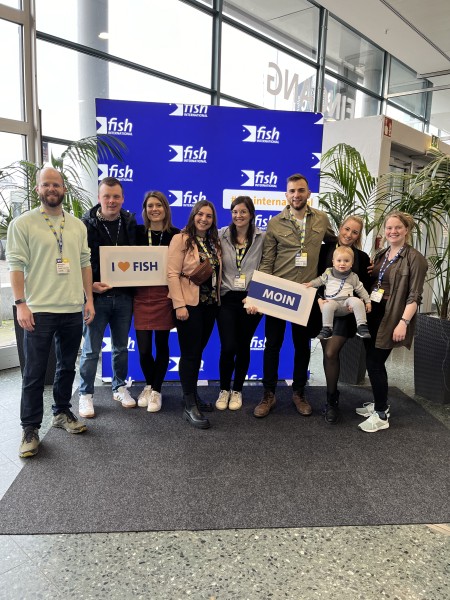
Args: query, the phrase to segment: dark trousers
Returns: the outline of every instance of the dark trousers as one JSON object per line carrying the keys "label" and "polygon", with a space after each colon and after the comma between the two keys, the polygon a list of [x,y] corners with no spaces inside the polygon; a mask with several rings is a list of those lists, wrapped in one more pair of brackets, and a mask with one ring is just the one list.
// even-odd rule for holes
{"label": "dark trousers", "polygon": [[[266,340],[263,361],[263,382],[264,388],[271,391],[275,391],[278,380],[278,372],[280,351],[284,338],[286,326],[286,321],[270,316],[266,316],[265,327],[265,334]],[[308,328],[303,326],[292,323],[292,338],[294,347],[293,390],[302,392],[307,382],[308,367],[310,358],[310,334]]]}
{"label": "dark trousers", "polygon": [[136,337],[139,353],[140,365],[147,385],[151,385],[155,391],[160,392],[169,364],[169,330],[155,330],[155,357],[153,357],[152,348],[152,343],[153,331],[149,330],[136,330]]}
{"label": "dark trousers", "polygon": [[393,349],[383,349],[375,347],[376,338],[378,330],[385,312],[386,300],[379,303],[372,303],[372,312],[368,314],[368,326],[372,337],[369,340],[365,339],[364,342],[366,353],[366,365],[374,397],[375,411],[379,412],[386,411],[388,404],[388,379],[385,364],[392,350]]}
{"label": "dark trousers", "polygon": [[71,408],[70,400],[72,395],[72,387],[75,375],[75,365],[81,341],[83,323],[81,311],[76,313],[34,313],[35,327],[33,332],[24,331],[24,350],[25,364],[23,372],[21,406],[21,421],[22,427],[32,426],[39,429],[43,416],[43,399],[44,383],[48,359],[53,338],[55,338],[56,364],[56,371],[53,386],[53,393],[54,403],[52,407],[53,414],[57,414]]}
{"label": "dark trousers", "polygon": [[199,305],[186,307],[189,313],[189,318],[185,321],[177,320],[177,328],[180,350],[179,375],[184,395],[196,392],[199,373],[201,367],[202,353],[208,342],[213,329],[218,309],[218,304],[207,304],[199,303]]}
{"label": "dark trousers", "polygon": [[217,319],[221,348],[219,364],[220,378],[220,389],[229,391],[231,387],[231,379],[234,371],[234,379],[233,390],[241,391],[248,371],[250,360],[250,346],[252,338],[258,325],[262,318],[261,314],[253,315],[248,315],[241,301],[246,297],[247,292],[229,291],[222,297]]}

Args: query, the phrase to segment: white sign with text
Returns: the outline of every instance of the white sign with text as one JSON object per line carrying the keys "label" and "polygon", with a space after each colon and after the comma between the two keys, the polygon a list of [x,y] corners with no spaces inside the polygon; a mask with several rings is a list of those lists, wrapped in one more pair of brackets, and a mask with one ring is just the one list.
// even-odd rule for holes
{"label": "white sign with text", "polygon": [[115,287],[152,286],[167,285],[167,263],[168,247],[162,246],[100,246],[100,265],[101,281]]}

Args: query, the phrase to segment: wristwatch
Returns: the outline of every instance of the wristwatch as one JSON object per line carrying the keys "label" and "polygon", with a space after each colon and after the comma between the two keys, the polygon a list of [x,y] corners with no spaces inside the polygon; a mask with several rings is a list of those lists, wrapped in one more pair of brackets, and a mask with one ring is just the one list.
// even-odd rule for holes
{"label": "wristwatch", "polygon": [[22,298],[15,300],[15,305],[20,305],[18,304],[26,303],[26,299],[25,298]]}
{"label": "wristwatch", "polygon": [[406,319],[402,317],[400,320],[401,321],[403,321],[406,325],[407,327],[410,323],[410,320]]}

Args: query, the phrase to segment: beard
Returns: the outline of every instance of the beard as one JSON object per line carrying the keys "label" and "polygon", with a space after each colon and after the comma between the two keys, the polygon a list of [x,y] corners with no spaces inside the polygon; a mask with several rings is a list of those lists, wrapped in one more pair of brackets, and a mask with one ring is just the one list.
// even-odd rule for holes
{"label": "beard", "polygon": [[58,194],[55,196],[53,195],[49,198],[46,197],[46,195],[42,194],[39,195],[40,202],[45,206],[47,206],[51,208],[55,208],[61,205],[63,201],[64,197],[64,193],[60,193],[62,194]]}

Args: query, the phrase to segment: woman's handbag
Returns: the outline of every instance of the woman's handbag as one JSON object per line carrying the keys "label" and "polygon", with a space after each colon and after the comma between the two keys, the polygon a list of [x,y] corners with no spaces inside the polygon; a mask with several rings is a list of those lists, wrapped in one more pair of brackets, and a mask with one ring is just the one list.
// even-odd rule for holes
{"label": "woman's handbag", "polygon": [[213,272],[213,268],[208,258],[205,258],[194,270],[190,275],[186,275],[185,273],[181,272],[180,276],[187,278],[191,282],[198,286],[199,286],[206,281],[212,276]]}

